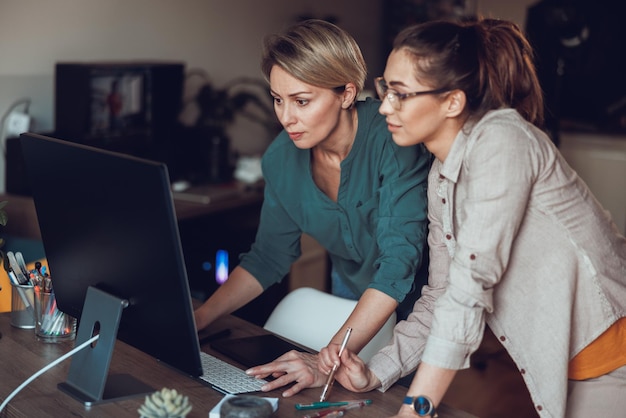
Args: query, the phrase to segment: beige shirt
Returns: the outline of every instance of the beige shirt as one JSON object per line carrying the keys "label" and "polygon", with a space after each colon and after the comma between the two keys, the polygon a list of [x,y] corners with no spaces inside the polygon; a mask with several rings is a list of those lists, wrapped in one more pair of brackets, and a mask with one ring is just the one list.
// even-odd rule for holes
{"label": "beige shirt", "polygon": [[479,346],[486,322],[518,365],[539,414],[548,418],[565,416],[568,361],[619,318],[626,315],[626,240],[577,174],[571,169],[546,135],[511,109],[491,111],[474,126],[465,126],[456,138],[445,163],[434,161],[429,177],[429,220],[430,272],[429,281],[409,318],[396,325],[393,342],[370,360],[369,365],[382,383],[381,390],[385,390],[399,378],[412,372],[420,361],[448,369],[461,369],[469,367],[469,357]]}

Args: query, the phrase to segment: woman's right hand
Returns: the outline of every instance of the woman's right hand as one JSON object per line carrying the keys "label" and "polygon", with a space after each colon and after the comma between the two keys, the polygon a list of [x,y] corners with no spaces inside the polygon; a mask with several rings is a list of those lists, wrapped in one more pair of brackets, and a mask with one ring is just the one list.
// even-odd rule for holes
{"label": "woman's right hand", "polygon": [[253,367],[245,371],[248,375],[263,379],[272,376],[274,379],[264,385],[261,389],[264,392],[271,391],[292,383],[295,383],[281,394],[285,397],[293,396],[303,389],[313,387],[320,387],[324,384],[326,377],[318,371],[318,355],[292,350],[269,363]]}
{"label": "woman's right hand", "polygon": [[338,368],[335,375],[335,379],[345,388],[354,392],[368,392],[380,386],[381,382],[367,366],[359,356],[347,349],[345,349],[341,357],[341,367]]}

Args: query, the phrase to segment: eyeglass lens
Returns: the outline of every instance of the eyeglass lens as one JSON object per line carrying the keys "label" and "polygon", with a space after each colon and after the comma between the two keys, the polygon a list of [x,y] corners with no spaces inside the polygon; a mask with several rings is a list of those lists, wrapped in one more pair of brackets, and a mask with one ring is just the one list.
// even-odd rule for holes
{"label": "eyeglass lens", "polygon": [[386,98],[395,110],[400,110],[401,106],[401,102],[400,98],[397,93],[389,90],[387,85],[385,81],[382,77],[375,78],[375,87],[380,100],[382,101]]}

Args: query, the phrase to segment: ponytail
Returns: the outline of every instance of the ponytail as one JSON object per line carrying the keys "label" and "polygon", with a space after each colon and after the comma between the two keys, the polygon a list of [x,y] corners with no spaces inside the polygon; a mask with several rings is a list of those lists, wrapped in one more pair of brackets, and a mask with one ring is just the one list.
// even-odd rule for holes
{"label": "ponytail", "polygon": [[543,125],[543,96],[534,66],[531,46],[515,23],[493,19],[486,19],[476,23],[477,29],[483,37],[483,42],[478,43],[484,46],[483,58],[478,61],[483,63],[489,81],[488,93],[491,97],[491,108],[504,107],[515,108],[524,118],[538,126]]}
{"label": "ponytail", "polygon": [[543,97],[532,59],[532,49],[517,25],[511,22],[494,19],[482,19],[482,20],[457,23],[446,21],[433,21],[410,27],[402,31],[394,40],[394,50],[402,49],[413,57],[416,70],[416,78],[435,89],[460,89],[465,93],[467,101],[466,110],[469,118],[479,119],[490,110],[508,107],[516,109],[525,119],[538,126],[543,125]]}

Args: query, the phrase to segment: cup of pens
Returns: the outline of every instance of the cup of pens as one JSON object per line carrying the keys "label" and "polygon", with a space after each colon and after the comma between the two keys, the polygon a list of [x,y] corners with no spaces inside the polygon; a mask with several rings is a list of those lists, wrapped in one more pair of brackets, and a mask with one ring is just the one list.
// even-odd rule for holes
{"label": "cup of pens", "polygon": [[52,287],[41,284],[42,285],[34,285],[35,327],[35,332],[38,340],[45,342],[57,342],[74,339],[76,334],[76,319],[64,313],[57,308],[56,301]]}
{"label": "cup of pens", "polygon": [[17,284],[11,283],[12,292],[11,297],[11,307],[10,322],[13,327],[24,329],[31,329],[35,328],[35,317],[33,305],[34,303],[34,287],[29,284]]}

